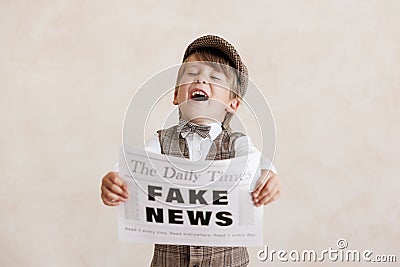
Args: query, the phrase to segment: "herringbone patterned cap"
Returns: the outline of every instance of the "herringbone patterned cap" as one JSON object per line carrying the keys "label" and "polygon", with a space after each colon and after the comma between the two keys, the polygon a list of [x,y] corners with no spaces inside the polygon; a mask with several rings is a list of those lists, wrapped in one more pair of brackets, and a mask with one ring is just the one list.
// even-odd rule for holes
{"label": "herringbone patterned cap", "polygon": [[227,56],[232,62],[235,69],[238,70],[238,77],[240,84],[240,90],[239,94],[242,98],[245,94],[247,89],[248,79],[248,73],[247,69],[245,65],[242,61],[239,54],[233,46],[228,42],[224,39],[218,36],[212,35],[207,35],[198,38],[191,43],[187,48],[184,54],[183,61],[185,61],[187,57],[198,49],[205,48],[213,48],[218,50]]}

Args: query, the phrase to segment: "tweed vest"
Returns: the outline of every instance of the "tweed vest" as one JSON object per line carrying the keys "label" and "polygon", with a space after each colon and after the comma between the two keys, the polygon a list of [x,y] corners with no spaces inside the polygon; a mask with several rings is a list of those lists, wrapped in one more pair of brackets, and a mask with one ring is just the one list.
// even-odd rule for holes
{"label": "tweed vest", "polygon": [[[173,245],[155,244],[153,258],[151,264],[152,267],[187,266],[220,266],[243,267],[248,265],[249,257],[246,247],[191,246],[187,245]],[[177,130],[177,125],[166,129],[157,131],[161,148],[161,153],[173,156],[189,158],[189,153],[188,146],[186,141]],[[224,128],[221,133],[215,138],[209,151],[206,158],[208,160],[218,160],[227,159],[235,157],[234,145],[238,137],[244,136],[244,134],[237,132],[232,132]]]}
{"label": "tweed vest", "polygon": [[[169,128],[157,131],[161,148],[161,153],[173,156],[189,158],[189,153],[188,146],[186,140],[177,130],[177,126],[173,126]],[[223,128],[222,131],[214,140],[208,154],[206,158],[208,160],[218,160],[227,159],[235,157],[234,143],[238,137],[244,136],[244,134],[237,132],[231,132]]]}

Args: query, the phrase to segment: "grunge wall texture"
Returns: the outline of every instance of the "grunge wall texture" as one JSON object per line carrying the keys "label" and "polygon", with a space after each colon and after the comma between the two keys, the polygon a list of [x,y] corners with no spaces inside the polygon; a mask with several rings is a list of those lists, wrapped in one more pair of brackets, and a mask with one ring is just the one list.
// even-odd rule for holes
{"label": "grunge wall texture", "polygon": [[[265,208],[265,243],[272,249],[325,249],[335,247],[337,238],[346,238],[350,249],[372,249],[375,253],[394,254],[400,252],[400,210],[398,166],[400,98],[400,1],[337,1],[215,1],[109,1],[0,1],[0,162],[1,166],[0,205],[1,211],[0,266],[149,266],[153,246],[118,242],[116,210],[103,206],[99,197],[101,177],[112,168],[118,157],[124,112],[133,93],[148,77],[165,68],[180,63],[187,44],[195,38],[206,33],[218,34],[232,42],[241,54],[249,69],[251,78],[263,91],[271,106],[276,121],[277,147],[275,163],[283,183],[283,194],[278,201]],[[251,266],[268,266],[257,260],[256,254],[261,248],[250,248]],[[272,266],[310,266],[310,263],[276,263]],[[361,264],[348,263],[344,266],[365,266]]]}

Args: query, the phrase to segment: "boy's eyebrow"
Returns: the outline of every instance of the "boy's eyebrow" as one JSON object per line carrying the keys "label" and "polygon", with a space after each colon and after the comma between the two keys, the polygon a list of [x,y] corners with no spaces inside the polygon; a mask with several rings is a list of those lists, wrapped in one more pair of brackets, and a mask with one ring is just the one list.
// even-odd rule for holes
{"label": "boy's eyebrow", "polygon": [[182,67],[183,67],[181,71],[182,75],[189,69],[193,67],[193,68],[197,68],[201,65],[205,65],[212,68],[213,70],[214,71],[225,76],[227,80],[231,80],[232,78],[228,70],[225,70],[224,67],[228,67],[226,68],[231,69],[233,68],[229,66],[221,63],[209,61],[193,61],[189,62],[186,62],[182,63]]}

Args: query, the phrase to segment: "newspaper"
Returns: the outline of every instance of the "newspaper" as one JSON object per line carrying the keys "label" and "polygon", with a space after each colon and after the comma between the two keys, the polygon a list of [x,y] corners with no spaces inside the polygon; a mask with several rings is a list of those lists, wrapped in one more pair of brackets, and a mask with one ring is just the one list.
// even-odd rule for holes
{"label": "newspaper", "polygon": [[120,156],[120,175],[128,185],[130,193],[129,200],[118,207],[118,221],[119,239],[124,241],[165,244],[220,246],[258,246],[263,244],[263,209],[254,206],[251,198],[250,191],[259,175],[259,156],[253,155],[225,160],[205,161],[198,161],[194,162],[187,159],[150,153],[143,151],[122,146]]}

